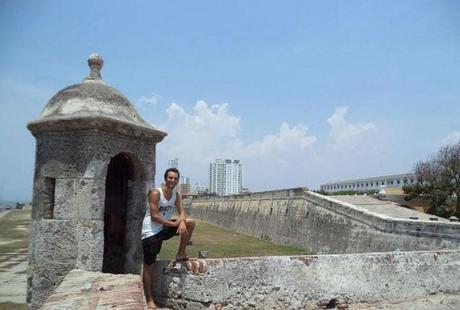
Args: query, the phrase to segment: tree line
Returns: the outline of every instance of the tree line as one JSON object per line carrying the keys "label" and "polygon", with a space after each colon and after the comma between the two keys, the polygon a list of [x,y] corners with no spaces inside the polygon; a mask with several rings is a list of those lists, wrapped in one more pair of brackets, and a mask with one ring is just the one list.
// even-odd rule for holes
{"label": "tree line", "polygon": [[430,200],[430,207],[427,211],[427,213],[445,217],[449,217],[453,215],[460,217],[460,141],[453,145],[449,145],[441,148],[433,157],[425,161],[420,161],[416,163],[414,170],[416,181],[412,184],[404,186],[403,189],[407,195],[405,200],[410,200],[417,197]]}

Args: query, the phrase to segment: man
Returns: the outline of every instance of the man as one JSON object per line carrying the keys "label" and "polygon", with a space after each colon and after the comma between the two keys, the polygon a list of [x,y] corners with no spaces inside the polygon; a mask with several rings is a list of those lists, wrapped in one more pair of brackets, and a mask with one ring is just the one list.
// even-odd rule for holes
{"label": "man", "polygon": [[[190,259],[186,253],[186,247],[191,237],[195,224],[193,219],[186,218],[184,210],[181,203],[181,197],[174,189],[178,183],[180,174],[178,170],[174,168],[170,168],[165,171],[164,178],[165,182],[161,187],[149,191],[148,196],[148,203],[149,207],[146,212],[143,222],[142,233],[142,240],[144,253],[143,276],[143,283],[148,309],[157,309],[153,300],[151,287],[152,279],[153,264],[156,260],[156,256],[160,252],[163,240],[167,240],[176,235],[180,235],[180,243],[176,257],[176,260],[183,261]],[[174,206],[178,214],[178,219],[171,219],[174,210]]]}

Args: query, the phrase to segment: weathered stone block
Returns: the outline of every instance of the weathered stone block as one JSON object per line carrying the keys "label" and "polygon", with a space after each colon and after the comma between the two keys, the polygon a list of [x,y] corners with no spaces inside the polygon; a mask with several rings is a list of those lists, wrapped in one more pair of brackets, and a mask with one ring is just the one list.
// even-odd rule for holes
{"label": "weathered stone block", "polygon": [[32,309],[39,309],[39,307],[62,281],[67,273],[73,268],[74,264],[57,263],[50,261],[46,265],[40,264],[31,264],[28,268],[28,306]]}
{"label": "weathered stone block", "polygon": [[33,262],[40,262],[45,265],[49,262],[68,264],[74,264],[77,256],[77,249],[76,220],[60,220],[48,219],[46,220],[37,220],[32,223],[31,235],[33,246]]}
{"label": "weathered stone block", "polygon": [[[58,145],[66,147],[64,140],[60,140],[59,142],[48,145],[55,150],[52,154],[48,154],[48,152],[44,152],[40,154],[41,156],[36,159],[40,161],[39,177],[56,177],[71,178],[78,174],[79,172],[78,166],[76,161],[73,162],[65,157],[72,156],[72,148],[68,149],[64,152],[55,151],[58,149]],[[46,139],[44,140],[48,142],[50,140]]]}
{"label": "weathered stone block", "polygon": [[75,206],[75,190],[74,192],[75,179],[60,178],[55,180],[55,192],[54,211],[53,218],[56,219],[72,220],[76,218],[77,213],[77,209]]}
{"label": "weathered stone block", "polygon": [[103,255],[104,249],[104,222],[100,220],[79,220],[77,228],[78,244],[78,254],[76,266],[77,267],[85,270],[96,271],[102,270]]}
{"label": "weathered stone block", "polygon": [[107,160],[101,160],[96,158],[92,158],[89,162],[84,172],[83,178],[88,179],[103,179],[106,177],[107,171],[107,164],[108,166]]}
{"label": "weathered stone block", "polygon": [[104,179],[93,179],[81,178],[77,179],[75,187],[75,201],[78,208],[78,218],[88,220],[104,220],[105,189],[105,183]]}

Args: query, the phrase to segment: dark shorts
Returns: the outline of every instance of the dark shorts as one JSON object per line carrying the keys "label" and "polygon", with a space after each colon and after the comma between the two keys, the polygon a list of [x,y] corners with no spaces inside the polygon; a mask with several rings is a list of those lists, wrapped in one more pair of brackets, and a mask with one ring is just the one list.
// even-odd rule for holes
{"label": "dark shorts", "polygon": [[164,226],[162,230],[157,234],[142,240],[143,246],[144,258],[144,262],[146,265],[150,265],[154,263],[159,252],[160,252],[163,240],[167,240],[171,238],[177,234],[177,227],[168,227]]}

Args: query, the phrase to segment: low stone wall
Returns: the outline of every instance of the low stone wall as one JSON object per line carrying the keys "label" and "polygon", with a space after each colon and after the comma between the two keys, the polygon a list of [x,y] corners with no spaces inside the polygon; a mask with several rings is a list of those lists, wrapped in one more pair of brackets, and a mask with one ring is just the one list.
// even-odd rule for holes
{"label": "low stone wall", "polygon": [[445,249],[460,249],[460,223],[439,222],[393,218],[384,215],[371,212],[363,208],[312,192],[302,188],[291,189],[222,197],[209,197],[202,199],[192,200],[188,205],[192,216],[226,228],[283,244],[300,247],[315,253],[345,253],[386,252],[398,249],[402,251]]}
{"label": "low stone wall", "polygon": [[122,309],[141,310],[146,309],[143,292],[141,279],[139,275],[130,275],[126,274],[118,275],[74,269],[65,276],[64,280],[47,300],[41,309],[50,310],[75,309]]}
{"label": "low stone wall", "polygon": [[[363,303],[370,303],[382,301],[389,303],[393,301],[440,293],[449,294],[460,294],[460,267],[460,251],[442,251],[428,252],[380,253],[279,257],[238,258],[224,259],[206,259],[207,271],[198,275],[188,272],[183,263],[169,264],[165,261],[156,262],[154,273],[162,277],[155,277],[153,291],[157,301],[173,309],[219,309],[222,305],[222,309],[316,309],[320,306],[334,308],[333,305],[341,305],[344,309],[348,304]],[[460,305],[458,295],[454,299]]]}

